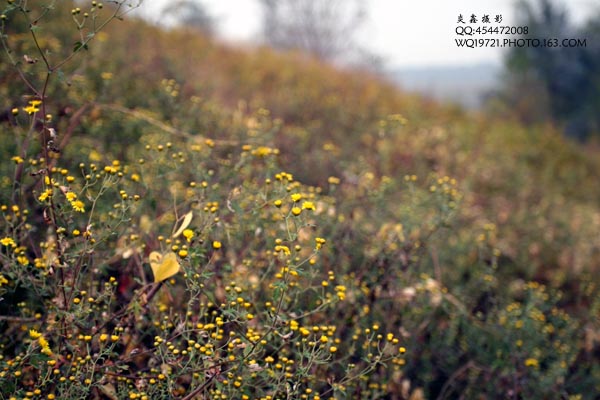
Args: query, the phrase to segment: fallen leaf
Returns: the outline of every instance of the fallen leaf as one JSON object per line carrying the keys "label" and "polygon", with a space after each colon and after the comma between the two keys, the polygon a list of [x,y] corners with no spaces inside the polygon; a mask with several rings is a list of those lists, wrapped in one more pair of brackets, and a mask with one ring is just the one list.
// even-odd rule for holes
{"label": "fallen leaf", "polygon": [[175,253],[170,252],[164,256],[158,252],[155,251],[150,253],[149,258],[150,265],[154,276],[154,283],[160,282],[171,277],[179,272],[180,266]]}

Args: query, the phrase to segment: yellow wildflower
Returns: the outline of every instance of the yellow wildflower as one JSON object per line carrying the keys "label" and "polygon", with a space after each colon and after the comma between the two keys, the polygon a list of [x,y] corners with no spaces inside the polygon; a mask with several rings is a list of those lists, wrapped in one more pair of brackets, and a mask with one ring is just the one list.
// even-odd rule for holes
{"label": "yellow wildflower", "polygon": [[76,201],[71,202],[71,204],[74,210],[78,212],[85,212],[85,206],[83,202],[79,200],[74,200]]}
{"label": "yellow wildflower", "polygon": [[302,194],[298,193],[296,193],[291,195],[291,198],[293,202],[297,202],[301,200],[303,198]]}
{"label": "yellow wildflower", "polygon": [[41,333],[33,329],[32,328],[29,332],[29,334],[30,338],[35,339],[37,339],[41,337],[42,335]]}
{"label": "yellow wildflower", "polygon": [[189,229],[185,229],[183,232],[183,235],[186,239],[188,243],[190,242],[194,235],[194,234],[193,230]]}
{"label": "yellow wildflower", "polygon": [[42,336],[40,338],[39,336],[38,342],[42,350],[40,351],[43,353],[47,355],[49,355],[52,353],[50,349],[48,341]]}
{"label": "yellow wildflower", "polygon": [[2,239],[0,239],[0,243],[5,246],[17,247],[15,242],[14,239],[13,239],[9,237],[5,237]]}
{"label": "yellow wildflower", "polygon": [[39,111],[39,108],[33,105],[30,105],[26,107],[23,107],[23,110],[29,114],[30,115],[31,115]]}
{"label": "yellow wildflower", "polygon": [[537,359],[533,358],[529,358],[524,361],[524,365],[528,367],[532,367],[537,368],[539,365],[539,363]]}
{"label": "yellow wildflower", "polygon": [[42,202],[47,200],[51,195],[52,197],[52,189],[47,189],[43,192],[42,192],[38,198],[38,200]]}
{"label": "yellow wildflower", "polygon": [[324,238],[318,237],[316,239],[315,237],[316,246],[316,250],[320,250],[322,247],[326,242],[326,240]]}
{"label": "yellow wildflower", "polygon": [[304,201],[302,205],[302,209],[312,210],[316,210],[316,208],[313,202],[309,201]]}

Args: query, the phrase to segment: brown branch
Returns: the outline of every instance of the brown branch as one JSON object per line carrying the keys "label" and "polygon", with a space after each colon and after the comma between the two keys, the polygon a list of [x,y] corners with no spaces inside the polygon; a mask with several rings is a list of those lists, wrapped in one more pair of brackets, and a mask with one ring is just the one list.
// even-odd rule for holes
{"label": "brown branch", "polygon": [[474,369],[481,370],[475,363],[472,359],[464,365],[455,371],[448,379],[443,385],[439,395],[438,394],[437,400],[441,400],[446,398],[446,392],[451,389],[455,382],[459,377],[465,373],[470,369]]}
{"label": "brown branch", "polygon": [[91,103],[86,103],[79,108],[72,116],[70,119],[69,124],[66,131],[63,133],[62,138],[60,142],[59,148],[61,149],[65,147],[72,136],[76,127],[77,127],[82,117],[89,109],[91,107]]}
{"label": "brown branch", "polygon": [[208,387],[216,377],[216,373],[215,375],[210,375],[210,377],[200,386],[192,391],[187,395],[180,400],[191,400],[198,394]]}
{"label": "brown branch", "polygon": [[8,316],[0,315],[0,321],[17,322],[33,322],[38,320],[38,318],[34,317],[24,317]]}

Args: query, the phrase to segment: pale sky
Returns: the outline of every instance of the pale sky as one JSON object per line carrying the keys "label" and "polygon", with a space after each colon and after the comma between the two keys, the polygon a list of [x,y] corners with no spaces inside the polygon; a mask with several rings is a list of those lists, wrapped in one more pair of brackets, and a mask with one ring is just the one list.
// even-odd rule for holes
{"label": "pale sky", "polygon": [[[520,21],[515,12],[515,0],[365,0],[369,16],[360,36],[361,43],[377,54],[381,55],[388,66],[400,67],[447,65],[460,65],[484,63],[500,63],[502,55],[501,50],[496,48],[459,48],[454,40],[459,37],[455,33],[458,15],[462,14],[466,20],[474,13],[479,19],[485,14],[503,16],[501,25],[514,26]],[[209,13],[216,19],[219,35],[225,39],[237,43],[250,43],[258,37],[261,19],[260,11],[257,0],[202,0],[201,4],[205,5]],[[598,8],[598,0],[565,0],[572,20],[578,23]],[[145,0],[140,10],[151,20],[156,20],[160,17],[159,12],[169,0]],[[479,23],[472,26],[485,26]],[[493,36],[501,39],[505,36]]]}

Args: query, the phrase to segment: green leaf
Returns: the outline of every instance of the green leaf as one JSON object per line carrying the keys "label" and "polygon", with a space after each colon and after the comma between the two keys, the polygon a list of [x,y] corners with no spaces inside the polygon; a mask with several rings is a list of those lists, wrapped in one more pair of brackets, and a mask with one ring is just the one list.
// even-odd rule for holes
{"label": "green leaf", "polygon": [[88,50],[88,46],[86,43],[79,41],[78,41],[74,43],[74,45],[73,52],[77,52],[81,50],[81,49]]}
{"label": "green leaf", "polygon": [[46,364],[46,363],[50,358],[48,355],[40,353],[32,353],[30,357],[29,361],[31,365],[37,368],[39,368],[44,365]]}

